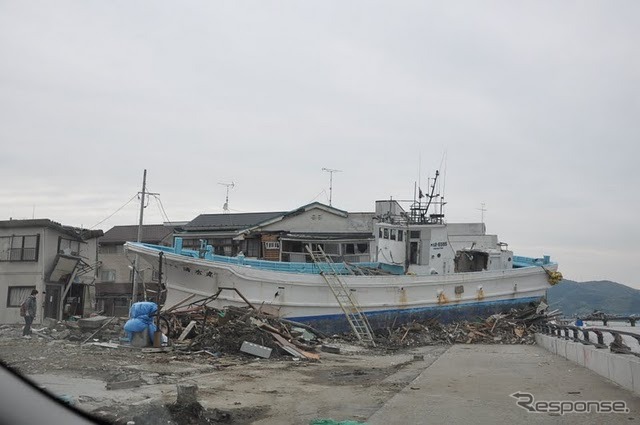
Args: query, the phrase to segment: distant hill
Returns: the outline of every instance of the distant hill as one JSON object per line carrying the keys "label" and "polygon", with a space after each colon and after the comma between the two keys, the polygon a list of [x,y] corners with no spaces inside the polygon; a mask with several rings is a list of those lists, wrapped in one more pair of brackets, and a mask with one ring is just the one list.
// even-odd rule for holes
{"label": "distant hill", "polygon": [[596,310],[604,312],[608,314],[625,315],[635,314],[640,315],[640,291],[618,283],[609,281],[599,281],[579,282],[564,280],[547,291],[547,299],[551,310],[560,309],[566,317],[573,317],[579,315],[586,315]]}

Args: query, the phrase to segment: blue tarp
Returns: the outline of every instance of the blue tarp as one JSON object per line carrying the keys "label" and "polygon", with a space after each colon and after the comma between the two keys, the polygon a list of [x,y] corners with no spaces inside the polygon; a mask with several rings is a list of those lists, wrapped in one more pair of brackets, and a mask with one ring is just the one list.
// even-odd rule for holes
{"label": "blue tarp", "polygon": [[129,314],[130,319],[124,324],[124,329],[128,334],[129,340],[131,340],[131,333],[138,332],[143,332],[146,328],[152,341],[157,328],[153,321],[153,315],[157,312],[158,308],[157,304],[152,302],[139,302],[133,304],[130,309]]}

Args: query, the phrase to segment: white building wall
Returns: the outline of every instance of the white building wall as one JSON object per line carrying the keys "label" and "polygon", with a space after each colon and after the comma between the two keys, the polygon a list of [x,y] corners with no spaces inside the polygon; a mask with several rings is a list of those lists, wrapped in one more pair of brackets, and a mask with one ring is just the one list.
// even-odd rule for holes
{"label": "white building wall", "polygon": [[[101,265],[99,271],[111,270],[115,271],[115,283],[127,283],[131,282],[131,268],[134,258],[133,254],[128,255],[124,253],[101,253],[100,256]],[[157,269],[158,264],[151,265],[141,257],[139,259],[138,269],[143,272],[144,282],[150,282],[152,275],[152,270],[154,267]],[[138,282],[140,282],[140,275],[138,278]],[[100,279],[100,274],[98,276]]]}
{"label": "white building wall", "polygon": [[[53,268],[58,246],[58,237],[71,238],[50,228],[36,227],[26,227],[24,228],[16,228],[0,229],[0,236],[17,236],[40,235],[38,261],[34,262],[29,261],[19,262],[0,262],[0,323],[6,324],[17,323],[24,323],[24,319],[19,314],[19,307],[8,307],[9,286],[34,286],[39,293],[36,297],[37,303],[37,316],[33,323],[41,323],[44,314],[45,280],[46,274]],[[80,244],[80,254],[87,263],[93,264],[96,260],[96,238]],[[82,281],[89,281],[93,280],[93,273],[83,277]]]}
{"label": "white building wall", "polygon": [[326,233],[340,233],[371,232],[372,226],[371,214],[361,213],[351,214],[346,217],[332,213],[320,208],[314,208],[299,214],[287,217],[282,220],[272,224],[262,227],[261,230],[268,231],[278,231],[297,232],[302,233],[306,232],[313,233],[317,232]]}

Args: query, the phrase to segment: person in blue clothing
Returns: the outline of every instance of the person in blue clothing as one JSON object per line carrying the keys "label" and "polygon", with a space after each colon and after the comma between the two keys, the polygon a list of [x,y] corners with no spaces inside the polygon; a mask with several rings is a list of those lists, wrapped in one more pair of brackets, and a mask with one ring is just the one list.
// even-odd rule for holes
{"label": "person in blue clothing", "polygon": [[584,326],[584,324],[582,320],[578,318],[575,323],[575,326],[580,327]]}

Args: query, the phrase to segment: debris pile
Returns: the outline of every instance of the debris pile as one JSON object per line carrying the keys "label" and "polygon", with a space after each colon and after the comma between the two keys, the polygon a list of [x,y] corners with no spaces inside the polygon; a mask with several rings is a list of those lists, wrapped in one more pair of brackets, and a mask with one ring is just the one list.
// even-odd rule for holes
{"label": "debris pile", "polygon": [[[122,335],[125,318],[98,316],[87,318],[81,318],[73,317],[65,321],[56,321],[52,319],[45,319],[41,326],[33,326],[32,331],[34,336],[42,338],[46,340],[64,340],[76,342],[85,342],[89,340],[104,341],[118,340]],[[0,329],[0,336],[11,336],[16,337],[21,335],[23,325],[4,325]]]}
{"label": "debris pile", "polygon": [[534,336],[538,325],[558,315],[558,312],[545,313],[543,308],[532,307],[520,310],[512,309],[509,313],[495,314],[484,320],[474,322],[462,321],[446,324],[442,324],[433,319],[420,322],[416,321],[406,324],[394,329],[388,329],[380,333],[381,339],[388,341],[388,345],[392,347],[415,346],[441,344],[453,344],[457,343],[468,344],[478,343],[487,344],[535,344]]}
{"label": "debris pile", "polygon": [[[228,306],[221,310],[204,305],[199,305],[165,314],[169,336],[176,348],[184,351],[203,352],[216,356],[245,352],[267,358],[286,355],[313,360],[320,358],[314,352],[321,343],[320,335],[304,325],[297,326],[248,307],[243,308]],[[264,348],[266,356],[242,349],[245,342]]]}

